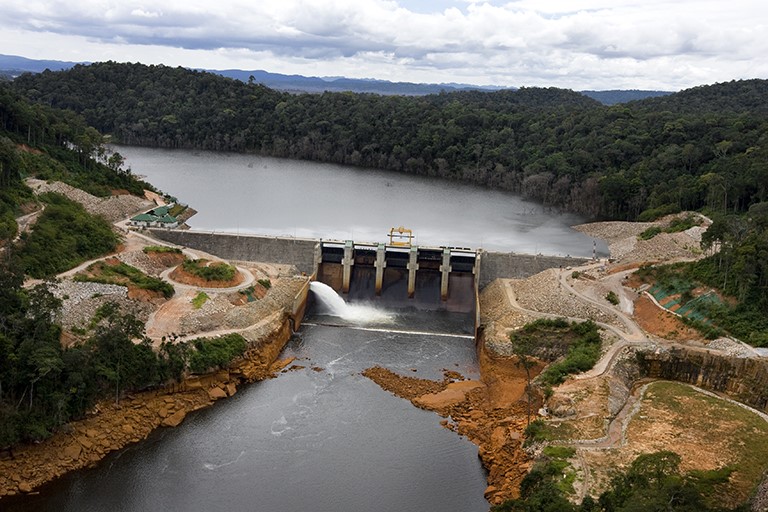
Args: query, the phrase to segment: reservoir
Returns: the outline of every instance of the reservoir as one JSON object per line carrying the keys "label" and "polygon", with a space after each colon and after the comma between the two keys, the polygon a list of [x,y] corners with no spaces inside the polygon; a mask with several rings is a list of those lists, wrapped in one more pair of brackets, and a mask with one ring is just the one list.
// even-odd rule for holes
{"label": "reservoir", "polygon": [[[569,227],[586,221],[577,215],[556,212],[512,194],[456,182],[395,172],[241,154],[118,146],[117,150],[124,156],[133,173],[143,176],[156,187],[176,197],[199,212],[188,221],[193,229],[204,230],[372,242],[384,242],[390,228],[404,226],[413,230],[417,245],[468,247],[503,252],[592,257],[593,239]],[[603,242],[597,241],[598,255],[607,255],[607,249]]]}

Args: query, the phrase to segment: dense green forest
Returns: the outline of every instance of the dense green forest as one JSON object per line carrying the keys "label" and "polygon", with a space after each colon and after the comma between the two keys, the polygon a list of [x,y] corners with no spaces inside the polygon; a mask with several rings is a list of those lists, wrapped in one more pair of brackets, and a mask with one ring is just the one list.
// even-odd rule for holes
{"label": "dense green forest", "polygon": [[67,71],[24,75],[14,80],[13,88],[37,102],[80,112],[92,126],[124,143],[148,146],[258,152],[262,154],[387,169],[468,181],[514,192],[549,205],[595,217],[633,220],[646,209],[680,210],[705,208],[743,213],[752,203],[768,200],[768,119],[765,115],[768,86],[767,80],[748,80],[701,87],[668,96],[607,107],[576,92],[549,87],[492,92],[468,91],[413,97],[344,93],[305,94],[293,95],[207,73],[178,68],[107,62],[87,66],[79,65]]}
{"label": "dense green forest", "polygon": [[22,179],[32,176],[42,179],[60,180],[98,196],[108,196],[112,189],[124,189],[135,194],[143,194],[143,189],[151,186],[134,178],[129,171],[122,168],[123,160],[119,153],[110,152],[104,144],[102,135],[87,124],[81,116],[71,111],[66,111],[28,102],[12,91],[9,85],[0,83],[0,244],[14,237],[17,231],[15,218],[26,212],[25,207],[34,208],[35,199]]}
{"label": "dense green forest", "polygon": [[[98,310],[90,329],[82,333],[83,342],[66,348],[61,343],[61,328],[57,323],[61,301],[53,296],[44,284],[25,289],[22,285],[25,276],[51,277],[82,262],[114,250],[119,239],[105,219],[88,214],[81,205],[59,194],[47,193],[35,198],[22,179],[29,176],[60,180],[98,195],[108,195],[111,189],[119,188],[138,194],[151,186],[136,179],[122,167],[122,156],[107,150],[100,133],[86,124],[83,118],[73,112],[29,103],[0,83],[0,450],[21,441],[37,441],[46,438],[61,424],[85,414],[98,400],[108,396],[119,399],[125,391],[139,390],[180,378],[186,371],[203,372],[227,364],[245,350],[245,340],[237,334],[218,339],[200,339],[191,344],[170,339],[155,351],[144,335],[144,326],[131,315],[122,315],[114,304],[108,302]],[[45,207],[31,231],[12,241],[17,232],[16,218],[24,212]],[[165,283],[137,283],[159,288],[170,294],[174,291]],[[134,280],[147,277],[131,275]]]}

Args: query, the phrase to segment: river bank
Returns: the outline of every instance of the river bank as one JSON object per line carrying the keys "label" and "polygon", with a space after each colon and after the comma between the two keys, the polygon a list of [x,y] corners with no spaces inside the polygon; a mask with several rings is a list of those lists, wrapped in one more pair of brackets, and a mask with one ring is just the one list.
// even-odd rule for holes
{"label": "river bank", "polygon": [[414,406],[434,412],[445,418],[440,424],[465,437],[478,446],[478,455],[487,471],[487,487],[483,495],[493,505],[519,496],[519,485],[533,463],[522,447],[523,434],[527,424],[527,404],[523,398],[526,382],[524,371],[517,366],[514,358],[499,355],[487,348],[481,337],[478,344],[478,358],[480,365],[480,380],[467,380],[456,371],[444,369],[444,379],[440,381],[403,376],[378,366],[367,369],[362,373],[384,389],[411,402]]}
{"label": "river bank", "polygon": [[159,389],[130,394],[116,404],[111,399],[100,402],[88,417],[65,425],[59,432],[41,443],[17,446],[0,461],[0,497],[33,492],[42,485],[55,479],[68,472],[94,466],[108,454],[144,439],[158,427],[177,427],[189,413],[210,406],[217,400],[234,395],[240,385],[271,377],[291,362],[277,360],[282,349],[291,336],[291,311],[277,311],[256,328],[244,334],[249,341],[249,347],[243,357],[233,363],[230,368],[205,375],[188,377],[180,383],[171,384]]}

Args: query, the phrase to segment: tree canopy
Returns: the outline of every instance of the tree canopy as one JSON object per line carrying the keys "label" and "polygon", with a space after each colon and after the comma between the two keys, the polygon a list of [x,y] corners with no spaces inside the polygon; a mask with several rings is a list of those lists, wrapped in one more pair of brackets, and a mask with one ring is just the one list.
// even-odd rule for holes
{"label": "tree canopy", "polygon": [[764,184],[768,182],[768,122],[764,113],[768,88],[767,80],[746,80],[700,87],[667,96],[608,107],[573,91],[551,88],[526,88],[493,92],[462,91],[418,97],[384,96],[351,93],[289,94],[207,73],[180,68],[107,62],[89,65],[79,65],[67,71],[24,75],[13,81],[13,88],[35,101],[80,112],[90,124],[123,143],[159,147],[258,152],[262,154],[387,169],[467,181],[514,192],[546,204],[595,217],[632,220],[647,209],[685,210],[706,207],[722,211],[745,212],[752,204],[768,200]]}

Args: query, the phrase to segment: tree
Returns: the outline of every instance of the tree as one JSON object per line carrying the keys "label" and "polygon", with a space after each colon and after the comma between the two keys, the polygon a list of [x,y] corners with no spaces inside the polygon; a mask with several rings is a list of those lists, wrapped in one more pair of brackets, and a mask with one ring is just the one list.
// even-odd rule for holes
{"label": "tree", "polygon": [[512,353],[517,359],[516,366],[524,369],[526,377],[526,387],[527,419],[527,425],[530,424],[532,412],[533,390],[531,384],[532,377],[530,372],[537,365],[537,359],[532,355],[535,345],[532,337],[522,334],[512,333],[510,337]]}

